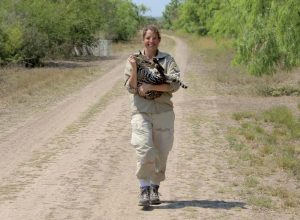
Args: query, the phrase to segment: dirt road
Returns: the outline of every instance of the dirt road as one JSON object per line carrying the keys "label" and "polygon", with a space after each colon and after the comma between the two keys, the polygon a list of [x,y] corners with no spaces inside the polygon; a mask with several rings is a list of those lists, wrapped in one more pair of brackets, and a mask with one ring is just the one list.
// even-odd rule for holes
{"label": "dirt road", "polygon": [[[138,196],[138,183],[135,176],[135,151],[130,145],[130,112],[128,95],[122,85],[124,62],[119,65],[100,78],[24,125],[1,141],[0,146],[0,219],[7,220],[49,220],[66,219],[70,220],[89,219],[97,220],[116,219],[282,219],[290,216],[254,209],[246,204],[233,192],[221,192],[222,188],[231,184],[230,178],[238,178],[231,172],[223,155],[226,150],[225,142],[218,112],[217,96],[211,93],[191,97],[183,90],[178,91],[174,96],[176,119],[176,135],[174,147],[170,155],[167,174],[167,180],[161,186],[163,204],[144,210],[137,206]],[[175,57],[182,71],[188,73],[188,63],[189,51],[184,42],[177,38],[173,38],[176,43]],[[194,117],[203,117],[202,123],[194,127],[189,126]]]}

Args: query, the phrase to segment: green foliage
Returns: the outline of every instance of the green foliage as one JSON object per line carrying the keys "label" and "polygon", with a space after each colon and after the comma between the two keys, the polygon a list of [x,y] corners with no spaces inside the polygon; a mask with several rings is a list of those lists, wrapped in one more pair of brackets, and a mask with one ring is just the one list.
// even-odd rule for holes
{"label": "green foliage", "polygon": [[275,29],[276,42],[277,42],[280,54],[280,65],[288,68],[299,64],[300,50],[300,6],[299,1],[295,0],[289,0],[285,1],[277,1],[273,2],[270,12],[269,26]]}
{"label": "green foliage", "polygon": [[177,19],[178,13],[179,8],[181,4],[181,1],[179,0],[171,0],[171,2],[165,7],[165,11],[163,12],[163,16],[164,28],[168,29],[172,29],[175,24],[174,21]]}
{"label": "green foliage", "polygon": [[252,74],[257,75],[261,75],[264,73],[271,73],[275,70],[276,64],[280,58],[278,48],[276,41],[275,36],[272,30],[269,30],[265,27],[264,20],[258,18],[256,22],[252,28],[244,31],[242,35],[236,41],[237,55],[236,53],[235,61],[242,64],[246,65],[248,70]]}
{"label": "green foliage", "polygon": [[47,53],[49,48],[49,39],[46,33],[39,32],[34,26],[32,27],[28,27],[24,32],[23,36],[24,36],[23,40],[23,44],[18,54],[22,57],[22,62],[26,64],[24,65],[28,67],[33,67],[39,65],[40,59],[46,56]]}
{"label": "green foliage", "polygon": [[48,57],[53,57],[68,56],[71,52],[74,46],[91,45],[96,41],[98,36],[105,36],[109,39],[118,40],[127,40],[134,36],[142,20],[141,13],[148,8],[134,5],[131,1],[125,0],[67,0],[63,1],[51,0],[10,1],[8,0],[2,0],[0,7],[0,63],[5,62],[23,62],[35,65],[39,63],[41,58]]}
{"label": "green foliage", "polygon": [[6,35],[3,31],[3,29],[2,31],[0,26],[0,66],[3,62],[5,61],[3,61],[6,56],[5,49],[5,44],[7,40],[7,36]]}
{"label": "green foliage", "polygon": [[[228,0],[224,1],[210,0],[186,0],[181,3],[179,8],[176,12],[177,20],[167,24],[172,26],[173,28],[182,29],[190,33],[196,33],[200,35],[204,35],[209,34],[217,38],[231,38],[235,41],[236,54],[234,61],[235,63],[245,65],[251,74],[259,76],[265,74],[272,74],[278,69],[290,69],[300,64],[300,7],[299,0],[254,0],[250,1],[246,0]],[[166,8],[166,11],[171,6],[171,2]]]}
{"label": "green foliage", "polygon": [[177,27],[186,31],[190,33],[196,33],[201,35],[205,35],[208,33],[209,29],[209,25],[213,17],[216,10],[218,10],[220,3],[220,1],[214,0],[186,0],[182,5],[181,3],[179,17],[175,25]]}
{"label": "green foliage", "polygon": [[23,35],[21,26],[18,24],[17,24],[9,26],[6,30],[6,42],[4,46],[4,51],[6,51],[8,53],[14,53],[22,44]]}
{"label": "green foliage", "polygon": [[[133,7],[133,4],[127,1],[116,0],[112,5],[112,6],[108,12],[109,18],[106,23],[105,28],[107,32],[106,36],[111,39],[114,40],[127,40],[133,37],[134,36],[139,25],[139,22],[143,22],[142,21],[139,17],[140,12],[146,10],[146,8],[142,7]],[[113,18],[115,19],[110,19]]]}
{"label": "green foliage", "polygon": [[236,44],[237,54],[235,58],[236,62],[247,66],[249,72],[254,75],[271,74],[278,68],[288,69],[299,64],[299,43],[300,37],[295,34],[300,32],[300,28],[297,22],[299,23],[299,17],[298,13],[300,8],[295,5],[296,1],[292,0],[283,2],[281,1],[270,1],[254,1],[241,4],[239,9],[233,13],[237,14],[240,11],[248,11],[247,15],[240,13],[239,17],[241,17],[244,24],[239,33],[236,33]]}

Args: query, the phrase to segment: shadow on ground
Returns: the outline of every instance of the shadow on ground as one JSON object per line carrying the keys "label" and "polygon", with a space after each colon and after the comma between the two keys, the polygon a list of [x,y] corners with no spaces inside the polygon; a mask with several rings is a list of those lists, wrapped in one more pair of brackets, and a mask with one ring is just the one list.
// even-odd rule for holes
{"label": "shadow on ground", "polygon": [[156,209],[178,209],[188,207],[210,208],[213,209],[224,209],[228,210],[233,208],[237,208],[246,209],[245,204],[246,206],[246,203],[240,202],[230,201],[210,200],[193,200],[179,201],[175,201],[171,200],[173,201],[164,201],[159,205],[146,207],[142,210],[149,211]]}

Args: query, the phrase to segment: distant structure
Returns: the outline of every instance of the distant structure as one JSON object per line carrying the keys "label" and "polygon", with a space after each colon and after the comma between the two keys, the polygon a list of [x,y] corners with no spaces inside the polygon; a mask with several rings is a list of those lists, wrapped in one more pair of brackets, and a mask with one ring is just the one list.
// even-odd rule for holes
{"label": "distant structure", "polygon": [[109,40],[99,39],[99,40],[95,42],[93,46],[84,45],[80,47],[76,46],[73,49],[73,50],[72,54],[75,56],[92,56],[103,57],[107,57],[111,55],[111,40]]}

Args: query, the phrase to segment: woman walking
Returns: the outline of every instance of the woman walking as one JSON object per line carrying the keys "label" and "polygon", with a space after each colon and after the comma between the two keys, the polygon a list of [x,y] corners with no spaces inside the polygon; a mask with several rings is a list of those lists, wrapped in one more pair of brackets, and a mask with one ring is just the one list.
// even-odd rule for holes
{"label": "woman walking", "polygon": [[[140,71],[134,54],[128,58],[125,70],[125,85],[130,94],[132,114],[131,122],[132,130],[131,144],[134,146],[137,156],[137,166],[136,175],[139,182],[140,189],[139,206],[147,206],[151,204],[161,204],[158,190],[162,181],[165,180],[166,167],[168,156],[173,144],[174,134],[174,121],[175,117],[173,109],[173,104],[171,100],[172,94],[179,89],[179,83],[177,82],[156,85],[143,83],[138,83],[138,71]],[[154,57],[164,69],[166,75],[171,74],[180,77],[180,71],[173,57],[167,53],[162,52],[158,49],[161,39],[160,32],[156,26],[151,25],[144,28],[142,33],[144,49],[140,52],[148,59],[152,61]],[[158,91],[162,92],[159,97],[152,99],[146,99],[145,97],[149,91]]]}

